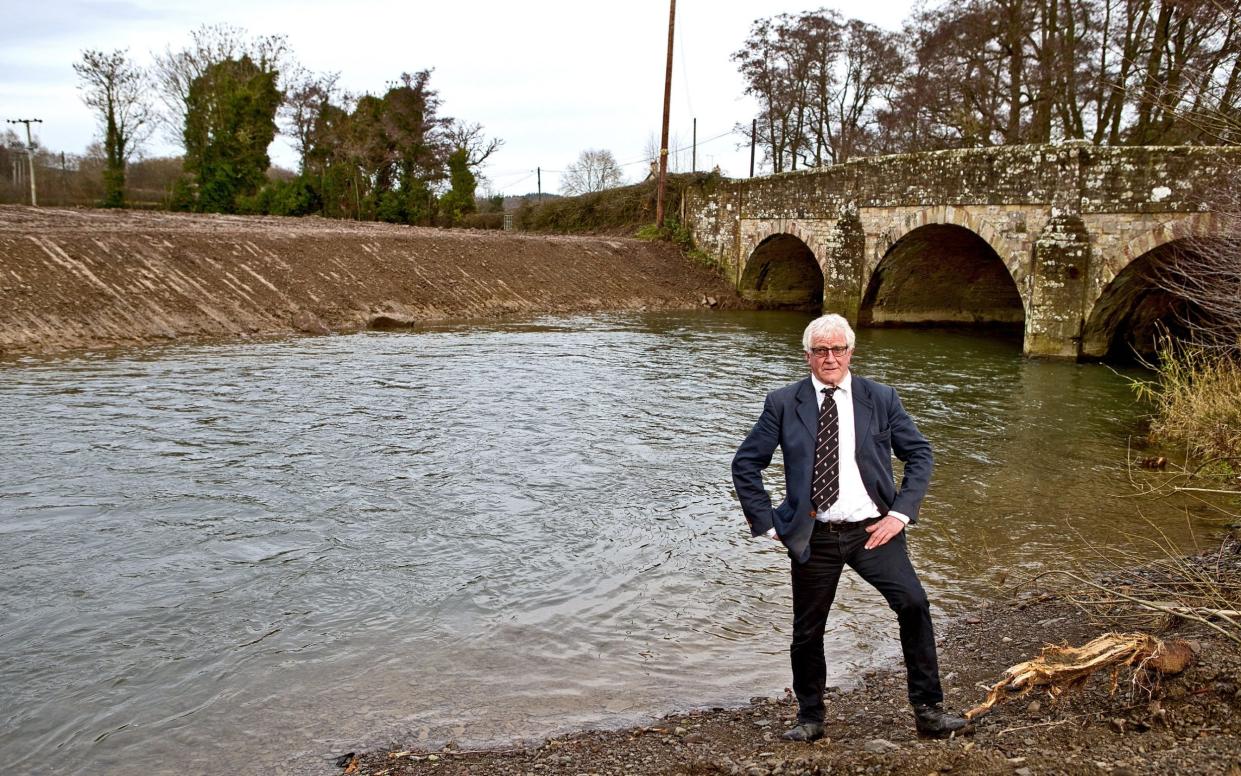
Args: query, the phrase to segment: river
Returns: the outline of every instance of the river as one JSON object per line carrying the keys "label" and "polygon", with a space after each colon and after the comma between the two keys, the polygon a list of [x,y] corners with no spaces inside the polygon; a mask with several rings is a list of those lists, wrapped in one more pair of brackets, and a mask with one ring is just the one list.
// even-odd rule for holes
{"label": "river", "polygon": [[[438,327],[420,331],[165,348],[0,362],[0,568],[0,763],[18,773],[327,773],[339,753],[388,743],[486,745],[589,726],[620,726],[686,707],[744,703],[751,695],[780,695],[788,682],[788,559],[772,541],[749,538],[728,478],[731,454],[758,415],[764,392],[805,374],[798,338],[807,318],[797,314],[701,312],[598,315]],[[893,384],[937,451],[937,470],[910,547],[941,619],[961,615],[1004,583],[1064,562],[1089,562],[1098,546],[1118,546],[1150,555],[1148,515],[1178,544],[1219,524],[1210,510],[1188,509],[1175,518],[1132,495],[1125,455],[1140,414],[1124,375],[1102,366],[1023,360],[1016,339],[935,331],[860,331],[853,371]],[[864,669],[897,661],[894,621],[878,596],[848,574],[830,626],[830,681],[845,686]]]}

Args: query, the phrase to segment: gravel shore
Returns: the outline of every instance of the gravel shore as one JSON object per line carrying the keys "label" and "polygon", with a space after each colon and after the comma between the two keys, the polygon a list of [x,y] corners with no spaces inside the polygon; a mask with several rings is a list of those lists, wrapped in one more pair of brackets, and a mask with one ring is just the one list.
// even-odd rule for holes
{"label": "gravel shore", "polygon": [[[698,710],[667,716],[654,725],[623,730],[581,732],[527,747],[487,751],[462,751],[451,745],[432,752],[395,747],[339,760],[343,773],[379,776],[410,774],[738,774],[753,776],[785,774],[1093,774],[1241,774],[1241,645],[1200,622],[1140,612],[1130,606],[1084,607],[1074,601],[1098,596],[1094,589],[1055,589],[1042,582],[941,627],[941,662],[949,707],[962,711],[980,703],[1007,667],[1035,657],[1044,644],[1082,644],[1124,622],[1125,626],[1167,639],[1187,639],[1197,652],[1197,661],[1181,674],[1159,678],[1125,668],[1097,672],[1083,686],[1056,697],[1042,689],[1003,702],[979,719],[974,735],[945,740],[922,740],[915,735],[899,664],[866,674],[856,688],[843,692],[829,689],[827,737],[813,744],[784,744],[779,736],[796,718],[792,698],[756,698],[743,708]],[[1193,565],[1222,579],[1233,602],[1241,598],[1241,545],[1233,535],[1217,549],[1192,558]],[[1139,569],[1103,580],[1107,588],[1140,592],[1158,572]]]}

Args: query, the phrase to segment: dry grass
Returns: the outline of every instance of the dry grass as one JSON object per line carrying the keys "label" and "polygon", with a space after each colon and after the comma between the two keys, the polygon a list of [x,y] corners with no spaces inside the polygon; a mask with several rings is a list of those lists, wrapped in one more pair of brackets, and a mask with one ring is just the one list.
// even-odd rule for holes
{"label": "dry grass", "polygon": [[[1178,619],[1196,621],[1241,645],[1241,533],[1234,530],[1222,538],[1218,547],[1208,550],[1198,549],[1188,556],[1161,527],[1137,509],[1135,513],[1137,531],[1129,536],[1134,548],[1113,547],[1105,550],[1092,545],[1088,536],[1077,534],[1083,545],[1091,548],[1106,574],[1100,581],[1089,572],[1051,569],[1037,576],[1063,576],[1075,581],[1076,593],[1064,593],[1065,599],[1079,608],[1089,618],[1110,628],[1143,629],[1171,627]],[[1225,511],[1230,518],[1236,519],[1239,515]],[[1199,543],[1190,530],[1195,548]]]}
{"label": "dry grass", "polygon": [[1195,347],[1175,344],[1166,339],[1160,346],[1157,379],[1154,383],[1135,383],[1139,396],[1152,402],[1155,408],[1150,434],[1153,441],[1183,448],[1193,458],[1225,458],[1241,456],[1241,364],[1234,356]]}

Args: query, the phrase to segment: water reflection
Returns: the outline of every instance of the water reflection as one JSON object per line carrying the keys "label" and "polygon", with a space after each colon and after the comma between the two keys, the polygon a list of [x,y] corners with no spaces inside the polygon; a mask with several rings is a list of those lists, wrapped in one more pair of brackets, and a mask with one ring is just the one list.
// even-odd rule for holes
{"label": "water reflection", "polygon": [[[779,313],[594,315],[392,334],[155,350],[116,357],[29,360],[1,368],[0,561],[8,570],[0,594],[0,758],[19,772],[203,772],[279,770],[293,757],[295,772],[329,772],[330,751],[394,741],[486,743],[589,724],[620,724],[688,705],[734,703],[787,685],[788,578],[785,554],[774,545],[749,539],[727,477],[732,451],[758,415],[764,392],[804,374],[797,345],[805,316]],[[934,600],[951,615],[986,593],[997,569],[1032,570],[1083,554],[1075,530],[1107,543],[1139,528],[1124,480],[1125,446],[1137,414],[1123,378],[1103,367],[1022,361],[1018,343],[939,331],[861,331],[855,370],[895,385],[937,449],[937,473],[912,546]],[[894,661],[894,624],[878,595],[846,576],[829,657],[841,683],[868,665]]]}

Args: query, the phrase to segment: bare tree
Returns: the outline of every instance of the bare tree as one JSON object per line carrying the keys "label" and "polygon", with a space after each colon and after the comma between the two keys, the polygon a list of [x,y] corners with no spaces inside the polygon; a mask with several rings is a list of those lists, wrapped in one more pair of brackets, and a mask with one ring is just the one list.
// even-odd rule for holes
{"label": "bare tree", "polygon": [[1189,303],[1188,312],[1179,323],[1184,327],[1195,344],[1233,356],[1241,356],[1241,173],[1234,172],[1228,180],[1220,181],[1212,197],[1211,207],[1217,214],[1216,228],[1211,236],[1197,237],[1186,240],[1182,249],[1169,252],[1149,273],[1149,278],[1156,286]]}
{"label": "bare tree", "polygon": [[503,146],[503,140],[498,138],[486,138],[481,123],[472,123],[454,119],[447,126],[445,132],[447,142],[451,148],[466,151],[465,161],[468,168],[477,169],[495,152]]}
{"label": "bare tree", "polygon": [[164,106],[163,119],[169,140],[178,145],[185,144],[182,135],[187,117],[190,85],[214,64],[247,56],[264,72],[278,72],[288,55],[287,38],[283,35],[259,36],[249,39],[244,29],[229,24],[201,25],[190,33],[191,41],[188,47],[175,51],[169,45],[162,54],[154,53],[153,75],[156,89]]}
{"label": "bare tree", "polygon": [[[672,133],[669,138],[668,159],[667,172],[683,172],[690,166],[685,162],[690,153],[690,148],[683,143],[678,133]],[[643,146],[642,159],[650,165],[651,175],[657,175],[661,148],[659,133],[651,130]]]}
{"label": "bare tree", "polygon": [[1059,138],[1083,138],[1097,144],[1233,143],[1241,141],[1228,124],[1241,105],[1241,25],[1229,5],[1218,0],[967,0],[920,11],[906,29],[912,64],[886,128],[891,134],[911,141],[903,151],[949,146],[1050,142]]}
{"label": "bare tree", "polygon": [[844,21],[836,11],[822,9],[794,16],[785,14],[755,22],[745,46],[732,56],[747,83],[747,92],[759,100],[760,112],[757,121],[762,147],[774,173],[842,161],[871,149],[882,110],[887,108],[904,66],[898,36],[857,20]]}
{"label": "bare tree", "polygon": [[842,47],[842,19],[836,12],[822,9],[816,13],[802,15],[799,19],[799,36],[804,39],[802,49],[810,61],[806,74],[809,81],[809,119],[806,123],[808,145],[812,147],[813,164],[819,166],[839,160],[834,153],[833,139],[839,136],[832,126],[833,119],[831,106],[840,83],[840,75],[837,65]]}
{"label": "bare tree", "polygon": [[[1241,113],[1241,21],[1230,4],[1215,0],[935,0],[918,8],[897,37],[826,9],[795,15],[785,14],[755,21],[744,46],[732,56],[758,104],[758,141],[773,172],[846,159],[861,154],[1087,139],[1096,144],[1234,144],[1241,141],[1234,122]],[[748,122],[737,129],[748,135]]]}
{"label": "bare tree", "polygon": [[842,44],[840,62],[831,64],[840,72],[833,80],[838,86],[828,89],[827,100],[817,107],[823,116],[817,124],[825,130],[823,139],[833,162],[842,162],[870,150],[873,125],[877,122],[879,113],[889,104],[903,65],[903,60],[895,35],[858,20],[850,20],[841,28]]}
{"label": "bare tree", "polygon": [[109,53],[92,50],[83,50],[81,62],[72,65],[79,79],[83,102],[95,111],[101,125],[105,158],[103,203],[105,207],[122,207],[124,202],[125,166],[146,136],[152,113],[148,97],[148,80],[146,72],[129,60],[126,50],[119,49]]}
{"label": "bare tree", "polygon": [[795,19],[787,13],[773,18],[756,20],[743,47],[731,56],[747,83],[746,91],[760,103],[757,124],[761,147],[773,173],[783,173],[786,163],[791,164],[790,154],[796,159],[799,123],[804,123],[805,92],[809,85],[807,79],[798,77],[805,62],[800,62],[794,41]]}
{"label": "bare tree", "polygon": [[280,109],[281,131],[290,138],[299,156],[301,171],[305,172],[309,156],[314,149],[327,113],[332,106],[340,107],[340,103],[348,101],[348,96],[340,92],[337,87],[339,73],[313,74],[301,67],[295,67],[287,80],[284,103]]}
{"label": "bare tree", "polygon": [[947,6],[919,11],[906,27],[915,66],[903,81],[896,103],[920,124],[914,133],[921,141],[903,150],[914,151],[946,147],[975,147],[1004,143],[1010,116],[1008,105],[1011,86],[1005,81],[1006,57],[996,34],[1000,26],[993,6],[976,0],[963,6]]}
{"label": "bare tree", "polygon": [[577,161],[569,165],[561,176],[561,191],[569,196],[600,191],[622,185],[624,180],[622,171],[611,151],[604,149],[588,149],[581,152]]}
{"label": "bare tree", "polygon": [[1127,133],[1129,143],[1241,142],[1236,132],[1241,101],[1241,28],[1234,9],[1216,0],[1146,0],[1142,5],[1150,8],[1147,17],[1149,46],[1140,49],[1134,70],[1135,82],[1128,88],[1136,105],[1137,118]]}

